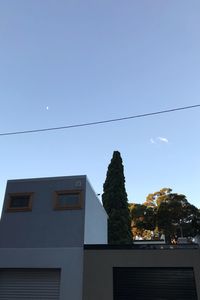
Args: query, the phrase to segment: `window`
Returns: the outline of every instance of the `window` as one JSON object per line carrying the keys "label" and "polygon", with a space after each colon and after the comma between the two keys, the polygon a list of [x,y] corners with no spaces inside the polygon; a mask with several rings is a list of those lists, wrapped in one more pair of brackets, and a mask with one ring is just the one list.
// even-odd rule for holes
{"label": "window", "polygon": [[54,208],[57,210],[77,209],[81,209],[82,207],[82,198],[81,191],[79,190],[77,191],[56,191],[55,194],[55,201]]}
{"label": "window", "polygon": [[33,193],[17,193],[13,194],[9,194],[8,202],[7,211],[28,211],[32,210],[32,199]]}

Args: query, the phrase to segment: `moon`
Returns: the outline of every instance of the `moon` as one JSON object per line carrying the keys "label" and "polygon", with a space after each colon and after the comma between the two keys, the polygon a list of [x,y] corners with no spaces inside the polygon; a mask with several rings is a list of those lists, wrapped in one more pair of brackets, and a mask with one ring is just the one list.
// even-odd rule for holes
{"label": "moon", "polygon": [[46,110],[49,110],[49,106],[46,106]]}

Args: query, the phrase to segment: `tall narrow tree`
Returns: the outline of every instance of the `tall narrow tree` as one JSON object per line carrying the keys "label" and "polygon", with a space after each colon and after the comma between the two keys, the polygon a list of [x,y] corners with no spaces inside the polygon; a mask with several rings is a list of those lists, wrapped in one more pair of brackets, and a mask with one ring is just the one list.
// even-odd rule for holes
{"label": "tall narrow tree", "polygon": [[104,191],[102,198],[103,205],[108,215],[108,244],[132,244],[131,221],[130,212],[128,207],[127,192],[126,194],[125,184],[124,169],[122,159],[119,151],[114,151],[113,156],[110,163],[108,167],[107,176],[103,187]]}

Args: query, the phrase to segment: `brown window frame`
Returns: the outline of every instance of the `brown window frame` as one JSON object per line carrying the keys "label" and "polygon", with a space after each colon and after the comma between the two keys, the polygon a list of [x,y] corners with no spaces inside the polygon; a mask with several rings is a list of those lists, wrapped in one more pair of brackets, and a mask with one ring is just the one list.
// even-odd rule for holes
{"label": "brown window frame", "polygon": [[[33,194],[35,193],[32,192],[22,192],[18,193],[10,193],[8,194],[7,207],[6,211],[9,212],[19,212],[28,211],[32,211]],[[14,196],[18,197],[23,196],[29,196],[29,199],[28,206],[24,207],[12,207],[11,205],[12,197],[16,197]]]}
{"label": "brown window frame", "polygon": [[[75,210],[82,209],[82,202],[83,204],[82,195],[82,191],[80,190],[58,190],[60,191],[55,191],[54,196],[54,210]],[[79,196],[79,200],[77,204],[75,205],[62,205],[64,206],[59,205],[59,195],[77,195]]]}

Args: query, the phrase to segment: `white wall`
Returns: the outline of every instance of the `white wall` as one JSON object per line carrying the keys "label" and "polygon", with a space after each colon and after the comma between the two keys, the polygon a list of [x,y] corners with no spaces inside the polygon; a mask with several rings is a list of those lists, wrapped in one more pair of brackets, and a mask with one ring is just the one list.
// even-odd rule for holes
{"label": "white wall", "polygon": [[103,207],[87,179],[86,184],[85,206],[85,214],[84,235],[84,244],[107,244],[107,215]]}

